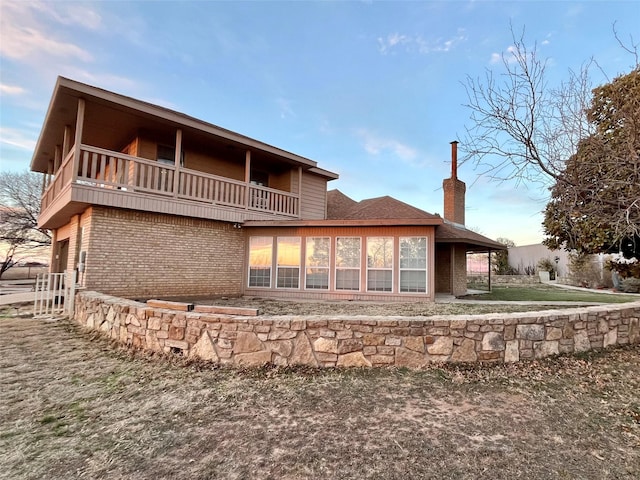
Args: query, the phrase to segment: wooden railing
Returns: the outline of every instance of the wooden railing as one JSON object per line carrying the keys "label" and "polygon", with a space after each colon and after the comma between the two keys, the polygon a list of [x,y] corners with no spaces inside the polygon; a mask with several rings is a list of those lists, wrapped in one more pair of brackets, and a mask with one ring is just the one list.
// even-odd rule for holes
{"label": "wooden railing", "polygon": [[68,154],[53,180],[47,186],[42,198],[42,212],[48,207],[67,184],[71,182],[91,187],[158,195],[183,199],[193,201],[235,207],[268,213],[297,217],[299,209],[299,197],[291,193],[256,185],[248,185],[244,182],[183,168],[178,169],[179,180],[175,192],[175,166],[86,145],[81,145],[80,158],[77,175],[73,179],[73,159],[75,148]]}
{"label": "wooden railing", "polygon": [[68,184],[71,183],[73,176],[73,157],[74,151],[72,150],[63,161],[54,178],[47,176],[48,183],[41,199],[41,211],[43,211],[51,205],[55,199]]}

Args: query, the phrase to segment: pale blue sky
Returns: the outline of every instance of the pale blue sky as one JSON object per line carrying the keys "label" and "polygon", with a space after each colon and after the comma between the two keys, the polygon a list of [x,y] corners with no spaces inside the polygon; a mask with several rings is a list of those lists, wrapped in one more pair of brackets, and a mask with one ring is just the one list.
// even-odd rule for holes
{"label": "pale blue sky", "polygon": [[[20,171],[28,167],[56,78],[60,75],[140,99],[159,104],[315,160],[322,167],[340,174],[340,179],[329,184],[357,200],[388,194],[432,213],[442,213],[442,179],[450,175],[450,141],[461,138],[469,119],[463,82],[467,76],[483,76],[486,68],[500,68],[494,61],[512,45],[510,23],[517,32],[525,27],[528,46],[536,42],[541,55],[549,60],[550,80],[558,81],[593,56],[603,71],[593,71],[595,85],[629,70],[633,60],[619,46],[613,34],[613,23],[621,37],[640,40],[640,3],[633,1],[562,1],[318,2],[109,1],[97,2],[37,2],[0,0],[0,169]],[[542,240],[541,223],[546,190],[479,180],[470,163],[459,168],[459,177],[467,183],[467,225],[492,238],[508,237],[521,246]]]}

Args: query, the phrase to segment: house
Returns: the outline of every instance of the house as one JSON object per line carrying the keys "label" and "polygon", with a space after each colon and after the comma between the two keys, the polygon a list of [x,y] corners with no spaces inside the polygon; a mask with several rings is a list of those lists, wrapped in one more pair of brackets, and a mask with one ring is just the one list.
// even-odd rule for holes
{"label": "house", "polygon": [[327,185],[339,175],[319,167],[316,162],[172,110],[61,77],[57,81],[32,160],[31,170],[45,174],[39,226],[53,231],[51,271],[77,270],[84,288],[130,298],[252,295],[293,298],[395,301],[433,301],[437,291],[458,295],[466,291],[466,253],[472,251],[503,249],[503,245],[464,228],[465,184],[457,178],[457,142],[452,142],[452,176],[444,181],[444,219],[387,196],[357,202]]}

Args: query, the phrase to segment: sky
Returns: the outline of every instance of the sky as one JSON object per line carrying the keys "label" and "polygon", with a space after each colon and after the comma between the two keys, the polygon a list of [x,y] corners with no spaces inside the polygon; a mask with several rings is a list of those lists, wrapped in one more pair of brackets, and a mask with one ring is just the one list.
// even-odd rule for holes
{"label": "sky", "polygon": [[[466,128],[472,127],[464,84],[467,78],[483,78],[487,69],[501,73],[500,57],[514,44],[511,30],[524,33],[525,44],[547,60],[550,87],[593,57],[599,66],[591,75],[595,87],[631,70],[633,59],[618,45],[613,26],[622,39],[640,40],[640,1],[426,1],[422,2],[332,1],[285,2],[265,1],[112,1],[90,2],[0,0],[0,171],[24,171],[28,168],[58,75],[166,107],[317,161],[319,167],[338,173],[341,178],[328,184],[356,200],[388,195],[432,213],[442,214],[442,180],[450,176],[451,141],[464,139]],[[491,238],[511,238],[518,246],[539,243],[543,238],[541,221],[549,191],[541,186],[491,181],[467,162],[458,167],[458,177],[467,183],[466,226]]]}

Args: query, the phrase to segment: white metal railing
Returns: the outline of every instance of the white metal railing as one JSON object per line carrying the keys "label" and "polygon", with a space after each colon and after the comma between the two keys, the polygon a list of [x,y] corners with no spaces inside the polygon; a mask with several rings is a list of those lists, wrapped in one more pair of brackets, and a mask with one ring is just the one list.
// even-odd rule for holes
{"label": "white metal railing", "polygon": [[174,165],[162,163],[91,146],[81,145],[78,169],[75,179],[73,173],[73,160],[75,147],[71,150],[58,170],[54,179],[50,181],[42,197],[42,211],[46,210],[65,186],[71,182],[91,187],[160,195],[194,201],[297,217],[299,209],[299,195],[258,185],[249,185],[244,182],[184,168],[178,169],[179,181],[175,182],[176,169]]}
{"label": "white metal railing", "polygon": [[56,315],[73,315],[76,284],[76,270],[68,270],[63,273],[46,273],[38,274],[35,287],[34,317],[42,317]]}

